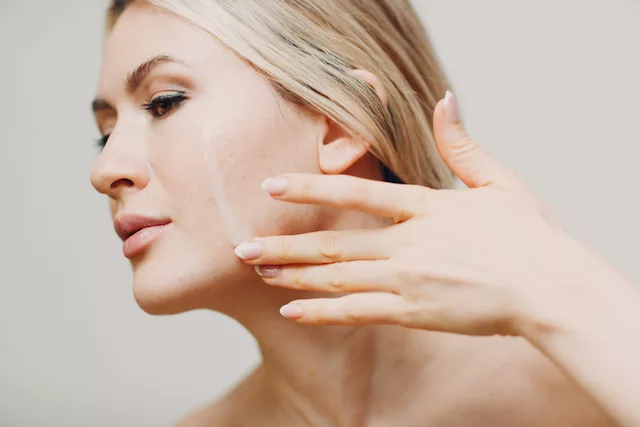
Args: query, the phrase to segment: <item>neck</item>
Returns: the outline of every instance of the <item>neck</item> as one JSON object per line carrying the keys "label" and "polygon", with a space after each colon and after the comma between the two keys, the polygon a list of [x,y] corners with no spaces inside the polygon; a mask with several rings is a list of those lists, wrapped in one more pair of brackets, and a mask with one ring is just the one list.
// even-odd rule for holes
{"label": "neck", "polygon": [[[279,314],[279,307],[295,299],[320,297],[327,298],[327,293],[322,295],[266,286],[257,276],[234,288],[233,300],[224,304],[223,312],[239,321],[257,340],[263,357],[263,364],[252,378],[258,381],[257,388],[269,395],[268,417],[279,420],[277,425],[316,426],[361,426],[374,418],[386,417],[392,411],[392,424],[401,425],[407,402],[407,393],[417,394],[421,380],[419,373],[427,366],[431,354],[425,353],[424,349],[439,348],[431,342],[425,346],[425,341],[439,338],[432,335],[391,326],[369,326],[359,327],[302,325],[286,319]],[[326,230],[376,228],[389,224],[381,220],[358,212],[347,211],[325,217],[325,222],[317,227]],[[364,170],[353,170],[349,173],[374,179],[381,179]],[[372,163],[370,169],[378,168]],[[355,165],[361,169],[367,167]]]}
{"label": "neck", "polygon": [[[371,415],[376,401],[389,402],[389,397],[403,392],[410,382],[399,382],[399,388],[394,388],[388,374],[411,370],[410,363],[407,359],[407,347],[401,343],[410,341],[410,331],[397,327],[365,326],[361,327],[301,325],[283,318],[278,311],[281,305],[300,296],[289,292],[276,293],[269,297],[258,295],[258,284],[247,298],[261,303],[253,303],[243,317],[238,313],[234,316],[257,339],[263,361],[257,376],[261,389],[268,390],[272,403],[273,416],[280,421],[277,425],[318,426],[361,426]],[[406,381],[410,381],[411,375],[402,375]],[[385,389],[378,389],[377,384],[385,384]]]}
{"label": "neck", "polygon": [[[273,415],[283,422],[278,425],[349,426],[361,426],[383,407],[375,402],[384,402],[384,408],[392,407],[394,399],[399,398],[410,389],[426,360],[416,360],[414,352],[407,350],[416,343],[416,332],[399,327],[371,326],[358,327],[301,325],[286,319],[279,314],[279,307],[295,299],[328,296],[267,286],[256,277],[234,289],[234,303],[226,304],[225,313],[239,321],[257,340],[263,357],[263,364],[259,370],[260,389],[268,390],[273,403],[269,410],[278,411]],[[347,212],[339,224],[332,224],[331,229],[347,228],[346,224],[360,228],[380,226],[376,219],[354,212]],[[421,333],[420,340],[424,341],[425,334]],[[397,406],[401,412],[402,403]]]}

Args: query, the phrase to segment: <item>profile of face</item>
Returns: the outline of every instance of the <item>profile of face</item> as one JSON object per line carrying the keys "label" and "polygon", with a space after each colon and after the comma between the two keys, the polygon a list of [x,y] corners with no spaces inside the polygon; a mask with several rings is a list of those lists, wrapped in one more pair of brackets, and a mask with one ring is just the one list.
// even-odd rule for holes
{"label": "profile of face", "polygon": [[283,100],[264,76],[209,34],[167,11],[144,3],[133,3],[121,16],[109,36],[105,47],[97,96],[94,108],[97,123],[106,143],[92,170],[91,182],[98,191],[108,196],[116,230],[125,241],[123,248],[132,265],[134,276],[134,294],[140,306],[149,313],[173,313],[210,306],[216,298],[246,280],[255,280],[255,273],[236,259],[230,234],[248,236],[302,233],[322,228],[334,213],[320,207],[287,204],[270,199],[259,186],[264,179],[283,172],[322,173],[322,163],[344,164],[345,169],[363,154],[323,116]]}

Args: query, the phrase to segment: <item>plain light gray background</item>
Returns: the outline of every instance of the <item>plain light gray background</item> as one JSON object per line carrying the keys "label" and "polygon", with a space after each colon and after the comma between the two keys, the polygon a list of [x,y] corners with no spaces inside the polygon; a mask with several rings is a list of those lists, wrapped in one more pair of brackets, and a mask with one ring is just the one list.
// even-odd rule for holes
{"label": "plain light gray background", "polygon": [[[91,189],[87,175],[97,154],[91,140],[97,136],[89,109],[100,60],[104,0],[1,0],[0,5],[0,131],[0,176],[3,183],[0,250],[0,426],[169,426],[188,411],[215,398],[258,360],[254,341],[229,319],[204,311],[162,318],[145,315],[132,300],[129,268],[112,228],[106,201]],[[454,86],[470,132],[497,157],[518,171],[556,211],[571,231],[615,263],[636,282],[640,282],[637,243],[640,239],[637,179],[640,144],[637,127],[640,110],[640,4],[630,0],[571,1],[425,0],[416,2]]]}

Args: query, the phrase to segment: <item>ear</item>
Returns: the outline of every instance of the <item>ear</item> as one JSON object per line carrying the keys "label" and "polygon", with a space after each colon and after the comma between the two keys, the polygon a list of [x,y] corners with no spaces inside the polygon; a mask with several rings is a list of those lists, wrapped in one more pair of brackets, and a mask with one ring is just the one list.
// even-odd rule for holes
{"label": "ear", "polygon": [[[336,123],[327,118],[327,126],[325,135],[318,148],[319,152],[319,166],[323,173],[328,174],[338,174],[342,173],[367,154],[371,146],[370,142],[361,139],[350,135]],[[369,71],[361,69],[350,70],[349,74],[365,82],[375,91],[382,102],[386,105],[387,101],[387,95],[378,78]]]}
{"label": "ear", "polygon": [[385,106],[387,105],[388,101],[386,92],[380,81],[377,76],[367,70],[360,69],[349,70],[348,74],[352,75],[358,78],[367,84],[375,91],[377,95]]}

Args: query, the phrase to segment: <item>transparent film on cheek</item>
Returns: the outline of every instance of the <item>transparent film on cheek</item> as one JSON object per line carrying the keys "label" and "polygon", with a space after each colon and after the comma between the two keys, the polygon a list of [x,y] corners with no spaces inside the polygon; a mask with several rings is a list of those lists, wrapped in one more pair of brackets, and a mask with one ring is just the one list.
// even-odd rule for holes
{"label": "transparent film on cheek", "polygon": [[234,206],[231,201],[229,195],[229,191],[226,183],[229,173],[233,173],[233,169],[228,161],[223,164],[227,143],[219,132],[212,128],[207,128],[206,126],[202,128],[203,153],[205,164],[206,172],[208,176],[210,185],[210,190],[218,211],[222,230],[230,243],[235,246],[254,237],[254,232],[248,221],[243,221],[242,213],[238,206]]}

